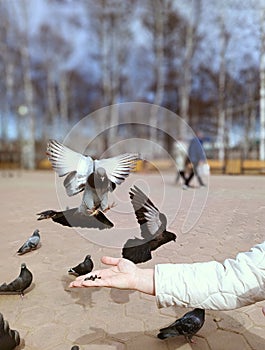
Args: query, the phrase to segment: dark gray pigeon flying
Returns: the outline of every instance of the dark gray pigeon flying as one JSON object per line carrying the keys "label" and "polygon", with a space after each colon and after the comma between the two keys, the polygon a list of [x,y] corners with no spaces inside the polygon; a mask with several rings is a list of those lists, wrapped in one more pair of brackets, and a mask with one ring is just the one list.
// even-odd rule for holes
{"label": "dark gray pigeon flying", "polygon": [[84,261],[79,264],[78,265],[74,267],[69,269],[68,272],[68,273],[73,275],[76,276],[84,275],[92,271],[92,270],[94,266],[93,262],[91,258],[91,255],[87,255],[84,260]]}
{"label": "dark gray pigeon flying", "polygon": [[67,175],[64,181],[64,186],[68,196],[72,196],[84,191],[82,202],[78,210],[85,215],[90,214],[95,215],[99,209],[104,212],[111,208],[108,204],[108,193],[114,191],[117,185],[123,183],[135,166],[136,162],[139,158],[139,154],[126,153],[115,157],[104,159],[94,160],[89,156],[83,155],[70,149],[62,144],[54,140],[49,140],[46,153],[53,168],[60,177]]}
{"label": "dark gray pigeon flying", "polygon": [[0,294],[20,294],[22,297],[24,294],[24,290],[26,290],[31,284],[33,279],[33,275],[32,274],[27,268],[25,263],[21,263],[21,269],[20,274],[17,278],[8,284],[7,283],[3,283],[0,287]]}
{"label": "dark gray pigeon flying", "polygon": [[0,349],[3,350],[12,350],[16,348],[20,343],[20,336],[18,332],[18,331],[10,329],[8,322],[4,320],[3,316],[0,312]]}
{"label": "dark gray pigeon flying", "polygon": [[204,323],[205,319],[205,309],[196,308],[193,310],[188,312],[183,316],[170,325],[170,326],[160,329],[160,333],[156,336],[159,337],[157,338],[164,339],[181,335],[184,335],[188,342],[193,342],[192,338],[202,327]]}
{"label": "dark gray pigeon flying", "polygon": [[151,251],[155,250],[162,245],[171,241],[175,241],[177,237],[175,234],[166,230],[167,222],[166,216],[158,210],[146,195],[136,186],[132,187],[129,193],[138,223],[140,224],[141,234],[143,239],[136,238],[128,240],[123,247],[122,252],[123,257],[135,263],[141,263],[152,259]]}
{"label": "dark gray pigeon flying", "polygon": [[40,241],[40,236],[39,231],[37,228],[33,233],[31,237],[29,237],[27,241],[21,246],[17,252],[20,255],[22,255],[26,253],[36,249],[39,245]]}
{"label": "dark gray pigeon flying", "polygon": [[50,218],[55,222],[60,224],[64,226],[72,227],[91,228],[96,228],[100,230],[112,228],[114,225],[100,210],[95,216],[90,216],[84,215],[78,211],[78,208],[72,208],[62,211],[48,210],[38,213],[39,217],[37,220],[49,219]]}

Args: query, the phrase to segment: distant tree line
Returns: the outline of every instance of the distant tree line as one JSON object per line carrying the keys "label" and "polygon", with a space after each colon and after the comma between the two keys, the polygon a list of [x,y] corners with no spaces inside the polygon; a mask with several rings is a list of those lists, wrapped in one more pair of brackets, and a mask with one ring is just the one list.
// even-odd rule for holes
{"label": "distant tree line", "polygon": [[[72,126],[86,115],[102,107],[123,102],[146,102],[162,106],[176,113],[193,128],[201,127],[210,138],[213,148],[218,149],[218,159],[223,159],[231,145],[230,132],[236,125],[244,131],[240,146],[244,157],[250,157],[253,149],[257,151],[257,128],[259,124],[260,80],[260,67],[253,64],[251,56],[245,58],[246,63],[238,76],[233,75],[230,67],[238,63],[227,59],[233,48],[229,45],[232,34],[227,26],[225,8],[220,13],[216,25],[219,29],[220,37],[216,44],[218,55],[204,52],[208,45],[200,29],[204,14],[203,10],[204,0],[190,1],[190,16],[186,17],[178,10],[174,0],[147,0],[143,2],[138,0],[82,0],[74,2],[51,0],[36,0],[48,11],[46,19],[37,21],[38,13],[32,13],[34,0],[7,1],[0,0],[0,85],[1,151],[20,150],[23,167],[34,168],[37,160],[44,155],[40,151],[49,137],[63,139]],[[159,143],[171,153],[172,139],[161,136],[157,130],[161,121],[155,112],[150,115],[149,123],[153,127],[143,135]],[[112,128],[109,134],[103,135],[103,148],[108,148],[110,140],[118,139],[120,128]],[[117,113],[111,113],[104,119],[105,127],[126,121],[126,115],[122,121]],[[186,130],[182,125],[169,125],[176,128],[176,136],[185,136]],[[35,14],[37,24],[33,32],[32,25]],[[216,70],[211,60],[218,62]]]}

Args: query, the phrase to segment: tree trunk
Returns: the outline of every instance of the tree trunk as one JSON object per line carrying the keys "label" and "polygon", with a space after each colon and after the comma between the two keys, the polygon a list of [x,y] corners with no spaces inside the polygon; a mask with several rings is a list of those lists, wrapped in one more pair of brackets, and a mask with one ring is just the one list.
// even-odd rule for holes
{"label": "tree trunk", "polygon": [[200,16],[201,4],[201,0],[195,1],[193,9],[194,21],[189,21],[187,25],[186,31],[185,42],[185,49],[183,63],[182,67],[183,75],[182,81],[180,85],[179,91],[180,99],[180,107],[179,111],[181,120],[178,126],[178,133],[182,139],[187,139],[188,126],[190,120],[189,115],[190,95],[192,83],[192,59],[195,49],[195,32],[198,26]]}
{"label": "tree trunk", "polygon": [[261,23],[261,47],[260,68],[260,138],[259,155],[259,159],[261,160],[265,160],[265,27],[265,23],[264,25],[265,19],[265,10],[262,10]]}
{"label": "tree trunk", "polygon": [[[61,71],[59,83],[59,85],[60,109],[61,130],[64,134],[68,127],[68,121],[69,123],[68,116],[68,87],[67,74],[65,71]],[[65,135],[60,135],[63,136]]]}
{"label": "tree trunk", "polygon": [[[163,101],[164,91],[165,78],[164,65],[164,37],[163,33],[164,29],[163,25],[164,21],[164,5],[163,1],[156,0],[152,3],[153,5],[154,21],[154,47],[155,57],[154,76],[155,84],[154,99],[153,101],[155,106],[152,107],[150,111],[150,117],[149,121],[150,125],[150,140],[156,144],[159,142],[158,137],[158,123],[159,109],[160,108],[156,107],[161,105]],[[151,146],[151,150],[154,150],[155,148]]]}
{"label": "tree trunk", "polygon": [[219,86],[218,91],[218,135],[217,137],[219,146],[218,157],[219,161],[223,161],[225,157],[225,95],[226,73],[226,68],[225,55],[229,38],[224,25],[223,13],[220,18],[221,34],[221,42],[220,63],[219,76],[218,81],[219,79],[218,86]]}
{"label": "tree trunk", "polygon": [[[102,83],[102,97],[104,106],[109,106],[111,102],[111,73],[108,65],[110,54],[109,30],[108,21],[108,6],[106,0],[102,0],[102,16],[100,36],[101,38],[101,61]],[[105,118],[101,118],[101,125],[99,125],[100,131],[104,130],[104,131],[108,129],[109,125],[109,119],[110,117],[105,108]],[[104,132],[102,136],[102,141],[103,139],[102,146],[104,152],[109,146],[109,141],[108,132]]]}
{"label": "tree trunk", "polygon": [[25,37],[25,46],[21,49],[23,72],[23,77],[25,100],[25,110],[26,114],[22,126],[23,130],[22,135],[22,164],[23,168],[30,169],[35,169],[35,120],[33,102],[34,97],[33,94],[33,88],[31,79],[30,74],[30,60],[28,48],[28,43]]}

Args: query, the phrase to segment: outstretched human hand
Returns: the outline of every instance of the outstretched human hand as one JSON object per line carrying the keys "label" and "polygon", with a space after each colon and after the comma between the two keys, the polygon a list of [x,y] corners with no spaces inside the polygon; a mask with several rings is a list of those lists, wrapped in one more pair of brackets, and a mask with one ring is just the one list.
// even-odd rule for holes
{"label": "outstretched human hand", "polygon": [[[80,276],[76,278],[77,279],[70,284],[71,288],[77,287],[81,288],[88,287],[103,287],[123,289],[129,289],[138,290],[145,293],[149,294],[154,295],[154,273],[153,269],[141,269],[137,267],[134,263],[126,259],[122,258],[116,258],[103,256],[101,260],[104,264],[112,266],[108,268],[100,270],[96,270],[86,275]],[[86,280],[84,279],[90,276],[95,276],[96,274],[98,278],[91,280]]]}

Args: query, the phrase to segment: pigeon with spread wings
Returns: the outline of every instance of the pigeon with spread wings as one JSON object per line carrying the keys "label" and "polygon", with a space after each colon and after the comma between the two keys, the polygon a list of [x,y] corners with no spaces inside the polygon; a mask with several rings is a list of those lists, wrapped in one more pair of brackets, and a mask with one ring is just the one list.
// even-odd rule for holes
{"label": "pigeon with spread wings", "polygon": [[60,143],[54,140],[49,140],[47,147],[47,156],[57,174],[61,177],[65,176],[64,185],[68,196],[72,196],[84,191],[82,202],[78,210],[85,215],[88,213],[95,215],[100,209],[104,212],[111,208],[108,204],[108,193],[114,191],[117,185],[121,184],[135,167],[136,162],[139,158],[139,154],[126,153],[115,157],[103,159],[94,160],[89,156],[83,155],[74,151]]}
{"label": "pigeon with spread wings", "polygon": [[138,223],[140,224],[141,234],[143,239],[136,238],[130,239],[126,242],[122,250],[122,257],[128,259],[135,263],[141,263],[152,259],[151,251],[155,250],[162,245],[174,240],[175,241],[177,237],[175,234],[166,230],[167,222],[166,216],[158,210],[147,196],[136,186],[132,187],[129,193]]}

